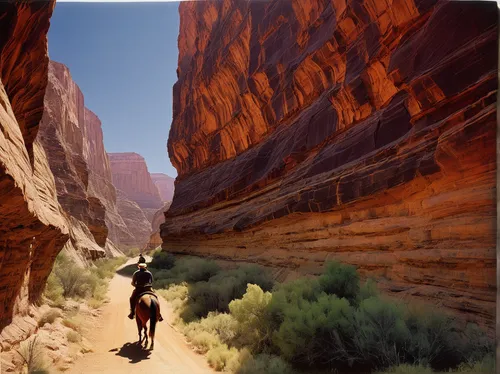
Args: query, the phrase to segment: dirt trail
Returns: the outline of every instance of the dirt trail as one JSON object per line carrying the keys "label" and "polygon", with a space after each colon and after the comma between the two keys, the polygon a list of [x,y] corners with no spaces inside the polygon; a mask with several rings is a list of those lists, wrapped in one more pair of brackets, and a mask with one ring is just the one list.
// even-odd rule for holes
{"label": "dirt trail", "polygon": [[[111,281],[109,291],[110,302],[103,307],[102,314],[98,322],[87,338],[93,343],[93,352],[81,357],[67,373],[79,374],[98,373],[162,373],[185,374],[199,374],[214,373],[203,356],[197,354],[187,345],[183,336],[172,328],[169,324],[172,320],[172,312],[165,300],[160,298],[162,314],[165,320],[157,324],[155,340],[155,346],[153,351],[142,350],[135,344],[138,338],[135,320],[127,319],[129,309],[128,300],[132,290],[130,283],[130,278],[117,274]],[[130,260],[127,264],[135,263],[138,259]]]}

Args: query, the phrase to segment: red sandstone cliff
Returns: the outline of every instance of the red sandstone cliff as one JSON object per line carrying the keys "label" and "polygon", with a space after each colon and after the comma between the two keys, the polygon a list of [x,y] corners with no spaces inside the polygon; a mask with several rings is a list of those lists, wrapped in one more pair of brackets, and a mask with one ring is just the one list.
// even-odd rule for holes
{"label": "red sandstone cliff", "polygon": [[72,79],[67,67],[59,63],[51,61],[49,65],[48,85],[46,91],[44,102],[45,108],[37,137],[44,148],[48,157],[50,167],[55,179],[58,199],[62,207],[72,218],[71,228],[79,227],[80,230],[71,230],[71,242],[75,250],[85,258],[94,259],[105,255],[104,248],[108,233],[108,229],[105,223],[105,207],[97,197],[90,195],[88,190],[89,180],[89,166],[87,162],[89,144],[86,111],[84,105],[84,97],[79,88]]}
{"label": "red sandstone cliff", "polygon": [[130,152],[131,153],[108,153],[110,161],[113,183],[117,189],[123,191],[126,198],[136,203],[143,211],[151,224],[153,217],[157,210],[161,208],[163,204],[160,194],[150,175],[144,158],[138,154]]}
{"label": "red sandstone cliff", "polygon": [[161,173],[151,173],[151,179],[158,189],[161,198],[163,202],[171,202],[174,194],[174,185],[175,179],[165,174]]}
{"label": "red sandstone cliff", "polygon": [[440,2],[433,0],[406,0],[391,4],[379,1],[301,0],[267,2],[226,0],[181,3],[178,80],[174,87],[173,118],[168,145],[170,159],[178,171],[173,202],[160,232],[166,250],[286,267],[300,273],[317,273],[326,260],[335,259],[356,265],[363,275],[377,276],[386,291],[433,301],[493,328],[495,293],[495,145],[497,73],[497,11],[494,3]]}
{"label": "red sandstone cliff", "polygon": [[13,315],[27,313],[29,303],[39,298],[56,256],[68,239],[68,227],[57,198],[55,183],[43,147],[35,140],[43,111],[48,71],[47,40],[46,36],[55,1],[37,2],[0,2],[0,28],[2,37],[0,41],[0,106],[0,303],[0,332],[12,319]]}

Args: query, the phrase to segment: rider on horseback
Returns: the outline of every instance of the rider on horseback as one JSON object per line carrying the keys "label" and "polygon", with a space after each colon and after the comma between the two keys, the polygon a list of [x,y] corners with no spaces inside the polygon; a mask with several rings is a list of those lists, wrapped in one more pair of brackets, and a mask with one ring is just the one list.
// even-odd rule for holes
{"label": "rider on horseback", "polygon": [[[135,271],[132,278],[132,284],[135,288],[130,298],[130,314],[127,316],[131,319],[133,319],[135,314],[135,307],[137,300],[138,296],[145,292],[149,292],[153,293],[152,284],[153,280],[153,276],[151,272],[147,270],[147,266],[145,258],[143,257],[141,252],[138,263],[139,270]],[[160,313],[159,320],[160,321],[164,320],[163,319]]]}

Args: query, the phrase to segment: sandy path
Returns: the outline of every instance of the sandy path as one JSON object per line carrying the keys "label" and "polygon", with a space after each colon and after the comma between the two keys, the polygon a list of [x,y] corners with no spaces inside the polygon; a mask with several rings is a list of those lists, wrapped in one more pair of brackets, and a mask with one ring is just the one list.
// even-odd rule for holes
{"label": "sandy path", "polygon": [[[155,373],[196,374],[215,373],[207,364],[204,357],[195,353],[186,343],[184,337],[170,326],[168,322],[172,321],[172,312],[164,299],[160,299],[162,314],[165,320],[157,324],[154,351],[141,350],[135,343],[138,339],[136,322],[127,318],[129,309],[128,302],[132,289],[129,278],[117,274],[111,281],[109,291],[110,302],[103,307],[101,317],[96,325],[87,337],[93,344],[93,352],[85,355],[77,361],[73,367],[66,372],[75,374],[102,373]],[[128,262],[127,264],[134,263],[137,259]]]}

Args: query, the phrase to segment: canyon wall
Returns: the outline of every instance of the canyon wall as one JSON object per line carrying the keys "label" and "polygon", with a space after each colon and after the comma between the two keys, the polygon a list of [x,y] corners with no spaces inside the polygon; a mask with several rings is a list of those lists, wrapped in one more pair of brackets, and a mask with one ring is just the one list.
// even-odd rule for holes
{"label": "canyon wall", "polygon": [[89,180],[89,166],[87,162],[89,144],[86,114],[83,95],[79,88],[72,79],[67,67],[59,63],[51,61],[49,65],[48,85],[46,91],[44,102],[44,110],[37,137],[44,148],[47,155],[50,167],[55,179],[59,203],[70,218],[70,242],[77,253],[85,260],[91,260],[105,256],[104,248],[108,235],[108,229],[105,222],[105,207],[97,197],[90,195],[88,190]]}
{"label": "canyon wall", "polygon": [[237,261],[255,262],[299,274],[318,274],[327,259],[356,265],[363,276],[377,277],[380,287],[391,295],[432,302],[488,327],[494,329],[496,212],[495,207],[495,154],[497,71],[497,12],[495,3],[404,0],[393,4],[378,1],[298,0],[269,2],[228,0],[180,3],[178,82],[174,85],[173,118],[168,145],[170,159],[178,171],[173,202],[160,229],[164,250]]}
{"label": "canyon wall", "polygon": [[[36,138],[44,106],[44,98],[48,73],[47,34],[55,1],[37,2],[0,2],[0,104],[0,296],[0,331],[12,321],[14,315],[22,315],[28,312],[29,303],[36,301],[40,296],[57,254],[68,240],[69,228],[63,212],[58,202],[54,177],[50,170],[46,153]],[[0,335],[0,348],[5,349],[3,339]]]}
{"label": "canyon wall", "polygon": [[157,211],[153,217],[151,226],[152,232],[149,239],[146,249],[151,250],[158,248],[162,245],[162,240],[160,234],[160,227],[165,221],[165,214],[170,207],[172,201],[167,201],[162,208]]}
{"label": "canyon wall", "polygon": [[136,153],[131,152],[129,153],[108,153],[110,161],[113,183],[117,189],[123,192],[123,197],[136,203],[142,209],[150,224],[151,224],[154,215],[163,205],[158,189],[154,183],[149,172],[145,161],[143,157]]}
{"label": "canyon wall", "polygon": [[145,161],[143,157],[136,153],[109,153],[113,182],[116,188],[124,192],[128,198],[136,202],[141,208],[152,209],[158,209],[162,207],[162,201],[160,195],[156,186],[153,182]]}
{"label": "canyon wall", "polygon": [[165,174],[161,173],[151,173],[151,179],[158,189],[161,198],[163,202],[167,202],[172,201],[174,193],[174,185],[175,179]]}

